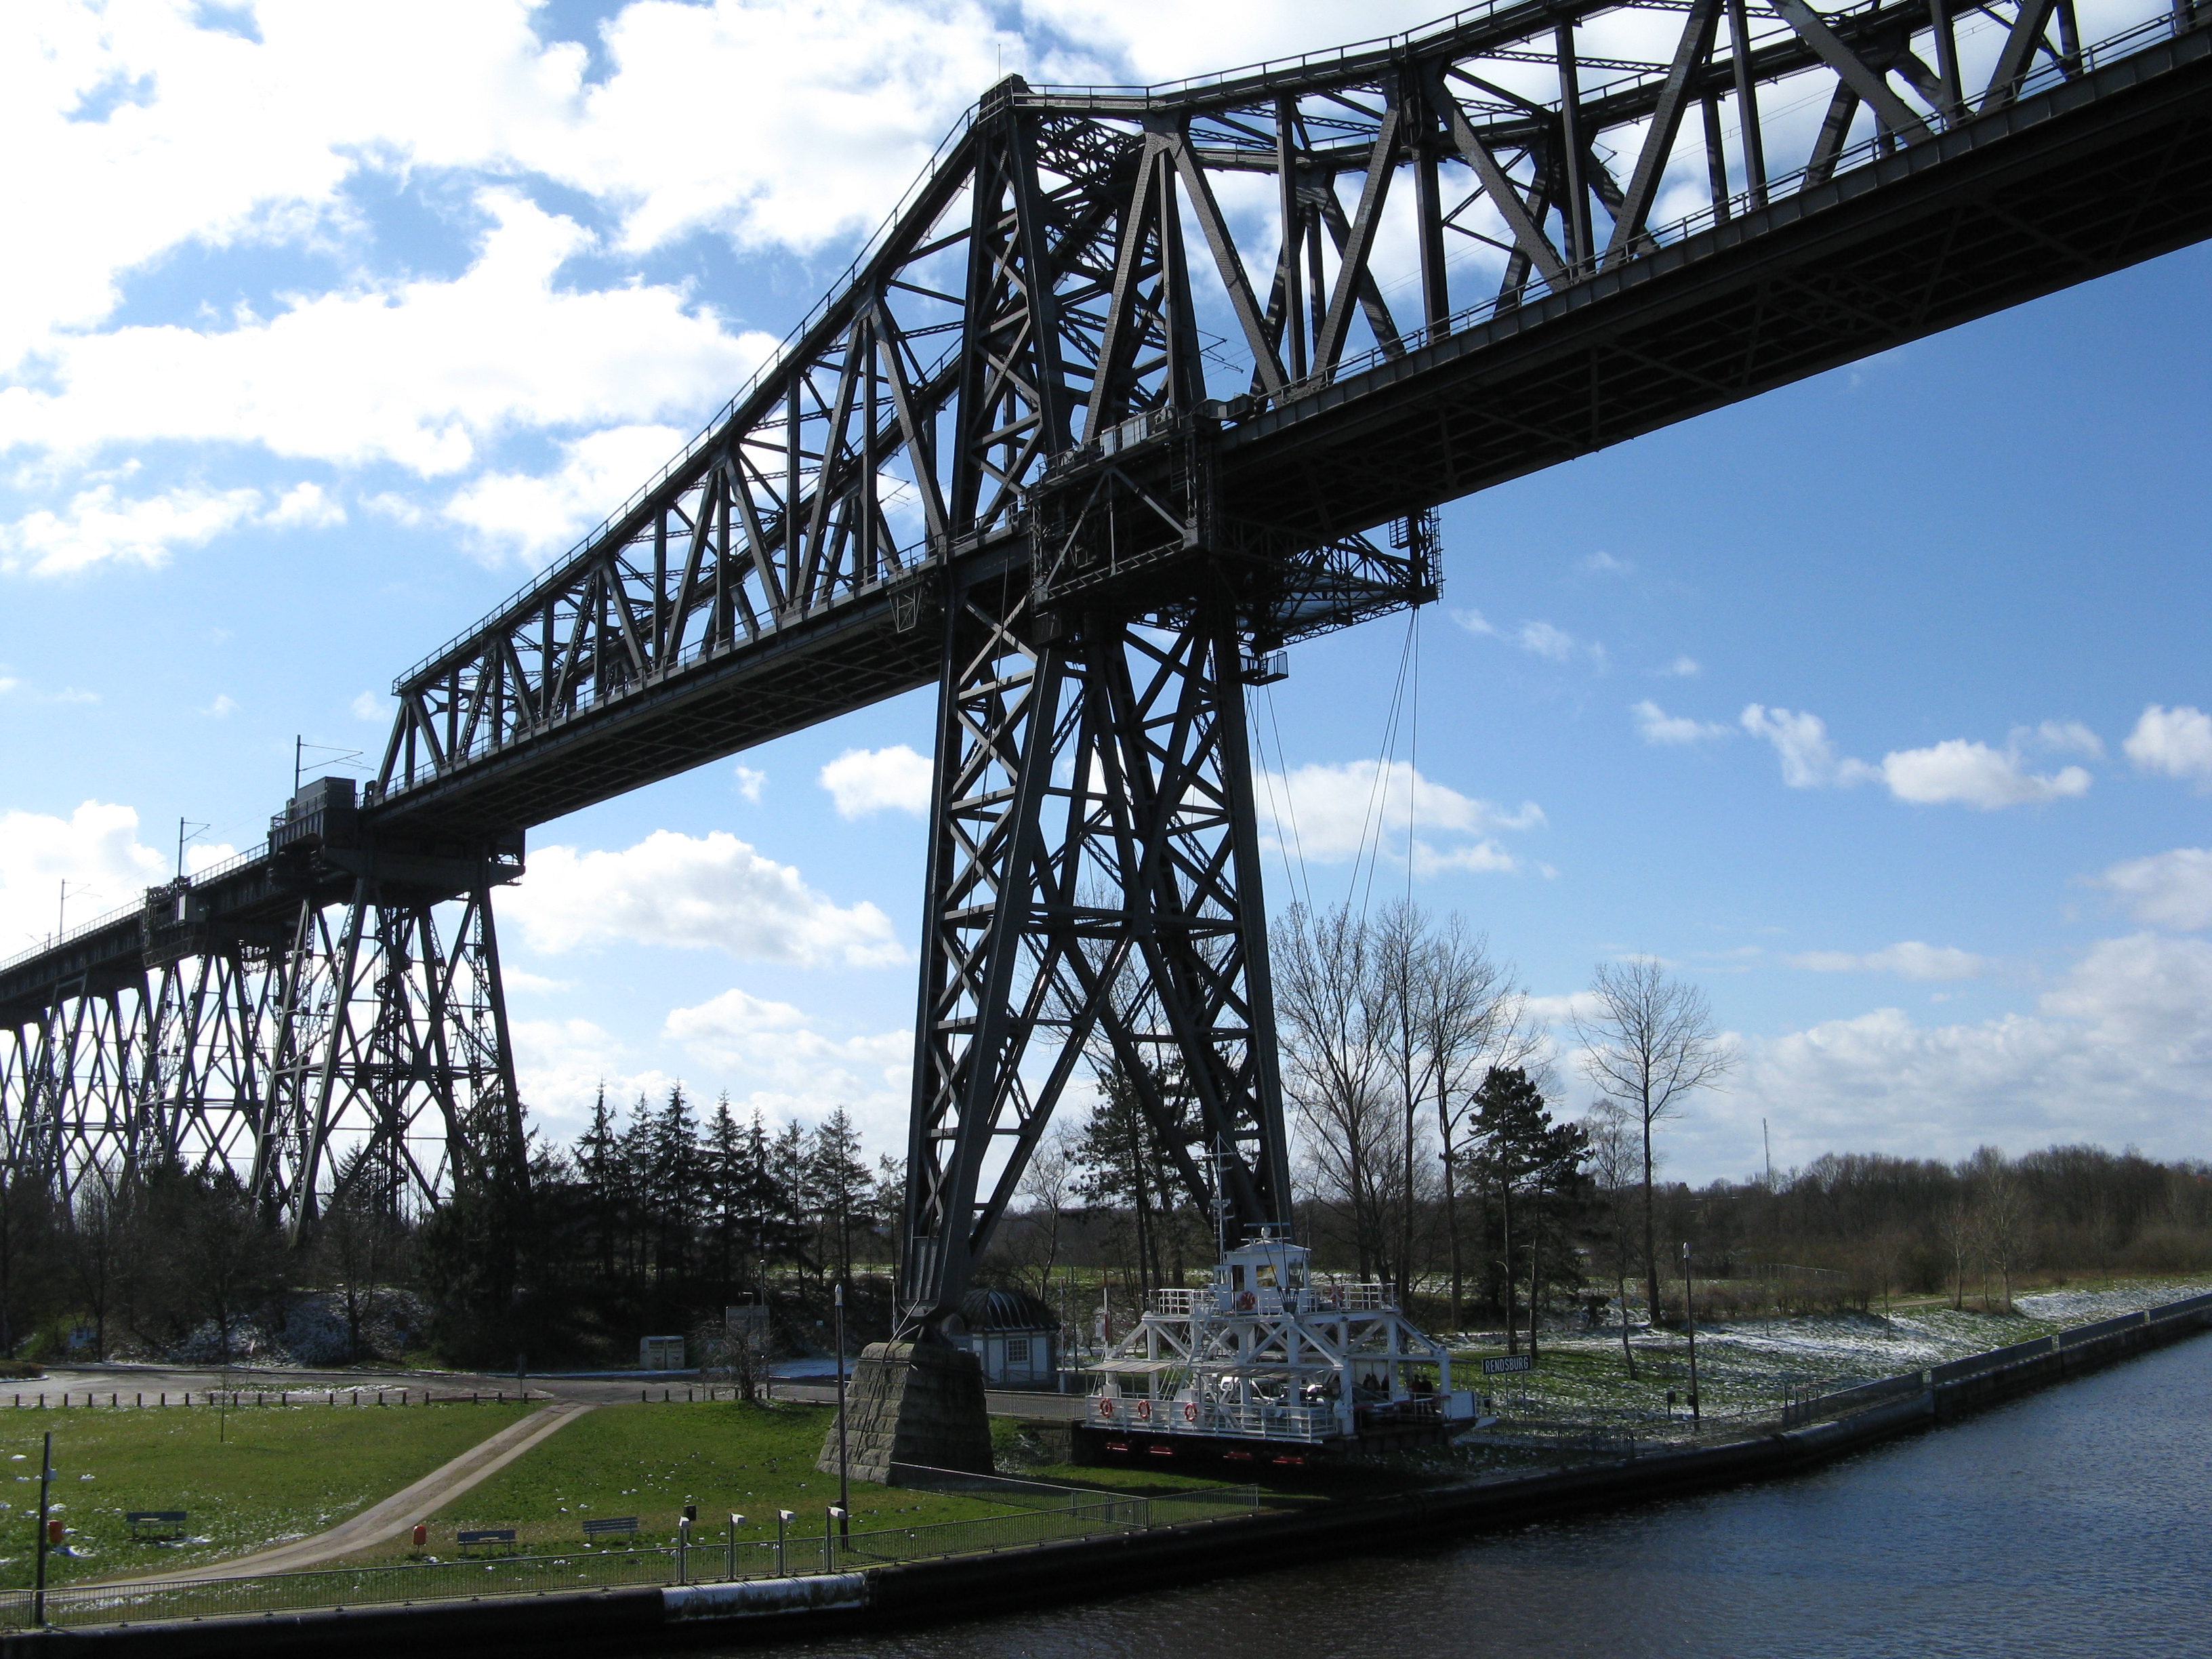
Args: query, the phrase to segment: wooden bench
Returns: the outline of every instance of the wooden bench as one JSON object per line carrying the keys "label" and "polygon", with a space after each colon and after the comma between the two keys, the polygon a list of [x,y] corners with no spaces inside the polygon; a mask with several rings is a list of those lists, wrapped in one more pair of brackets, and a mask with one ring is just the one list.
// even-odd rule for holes
{"label": "wooden bench", "polygon": [[125,1517],[132,1540],[170,1540],[182,1538],[185,1534],[188,1512],[181,1510],[127,1511]]}
{"label": "wooden bench", "polygon": [[639,1529],[638,1517],[634,1516],[623,1517],[604,1517],[586,1519],[582,1523],[583,1534],[586,1540],[621,1535],[635,1536]]}
{"label": "wooden bench", "polygon": [[501,1546],[511,1547],[515,1544],[517,1534],[514,1528],[481,1528],[459,1530],[456,1535],[457,1545],[464,1553],[479,1547]]}

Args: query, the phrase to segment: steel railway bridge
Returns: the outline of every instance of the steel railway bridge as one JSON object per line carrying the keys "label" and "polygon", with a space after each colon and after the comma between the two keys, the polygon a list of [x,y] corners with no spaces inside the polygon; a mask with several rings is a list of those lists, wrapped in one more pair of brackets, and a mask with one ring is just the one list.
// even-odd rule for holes
{"label": "steel railway bridge", "polygon": [[373,783],[312,783],[273,820],[267,844],[0,966],[0,1103],[11,1171],[66,1189],[157,1159],[228,1164],[268,1207],[304,1227],[342,1178],[424,1203],[469,1180],[514,1179],[521,1118],[500,989],[493,891],[520,877],[532,825],[901,692],[935,686],[937,727],[914,1071],[904,1307],[915,1329],[952,1310],[1060,1092],[1079,1064],[1122,1065],[1159,1121],[1198,1126],[1185,1176],[1216,1146],[1238,1220],[1282,1218],[1289,1199],[1243,695],[1287,644],[1434,597],[1437,504],[2212,235],[2212,41],[2189,0],[2092,17],[2106,38],[2086,43],[2074,0],[1875,0],[1825,13],[1800,0],[1498,0],[1407,36],[1150,89],[993,87],[785,348],[678,458],[556,566],[395,682],[399,713]]}

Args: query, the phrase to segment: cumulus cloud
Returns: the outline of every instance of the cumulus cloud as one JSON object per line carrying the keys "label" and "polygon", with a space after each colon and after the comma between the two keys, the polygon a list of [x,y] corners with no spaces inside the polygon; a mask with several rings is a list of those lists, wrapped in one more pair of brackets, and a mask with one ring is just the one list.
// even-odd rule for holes
{"label": "cumulus cloud", "polygon": [[[1383,855],[1403,857],[1409,830],[1415,836],[1413,854],[1415,874],[1426,877],[1449,870],[1505,873],[1519,868],[1517,859],[1494,839],[1498,833],[1524,832],[1545,824],[1542,810],[1531,801],[1511,811],[1434,781],[1407,763],[1361,760],[1335,765],[1308,764],[1285,774],[1264,772],[1258,778],[1258,812],[1283,848],[1310,862],[1332,863],[1352,860],[1379,836]],[[1439,845],[1445,836],[1474,839]]]}
{"label": "cumulus cloud", "polygon": [[[17,811],[0,813],[0,959],[34,947],[54,932],[59,917],[62,884],[68,884],[67,924],[71,928],[106,913],[140,904],[144,888],[166,882],[173,875],[173,852],[149,848],[138,841],[139,815],[129,805],[87,799],[68,817]],[[231,856],[234,849],[227,844],[191,848],[187,868],[202,868]]]}
{"label": "cumulus cloud", "polygon": [[2055,752],[2080,754],[2091,758],[2101,758],[2105,753],[2105,744],[2096,733],[2079,720],[2057,721],[2045,720],[2034,728],[2018,727],[2011,736],[2015,747],[2033,744]]}
{"label": "cumulus cloud", "polygon": [[1896,799],[1917,804],[1960,804],[1987,811],[2020,805],[2037,805],[2085,794],[2092,785],[2089,773],[2071,764],[2050,775],[2028,773],[2016,749],[1996,750],[1978,742],[1952,738],[1928,748],[1893,752],[1884,757],[1879,773]]}
{"label": "cumulus cloud", "polygon": [[1702,672],[1702,665],[1692,657],[1683,654],[1676,657],[1662,672],[1668,677],[1687,678],[1698,677]]}
{"label": "cumulus cloud", "polygon": [[1746,1065],[1728,1095],[1701,1097],[1675,1137],[1680,1161],[1694,1180],[1751,1167],[1757,1158],[1760,1116],[1771,1120],[1778,1162],[1844,1148],[1956,1158],[1988,1142],[2020,1151],[2062,1140],[2139,1146],[2155,1157],[2203,1156],[2203,1102],[2212,1068],[2212,944],[2141,934],[2094,944],[2032,1012],[1969,1024],[1922,1027],[1899,1009],[1887,1008],[1746,1044]]}
{"label": "cumulus cloud", "polygon": [[1950,739],[1923,748],[1889,752],[1878,766],[1837,754],[1822,720],[1810,713],[1753,704],[1746,707],[1739,721],[1747,732],[1773,744],[1781,763],[1784,781],[1790,788],[1846,787],[1867,781],[1881,781],[1896,799],[1922,805],[1959,804],[1986,811],[2079,797],[2091,787],[2091,775],[2081,767],[2069,765],[2051,775],[2028,771],[2021,750],[2027,743],[2079,750],[2098,740],[2077,723],[2046,723],[2039,728],[2016,728],[2003,750],[1972,739]]}
{"label": "cumulus cloud", "polygon": [[[40,508],[0,529],[0,571],[49,576],[73,573],[111,560],[159,568],[175,549],[201,546],[252,517],[261,505],[260,492],[248,488],[217,492],[187,487],[140,499],[121,498],[112,485],[104,483],[76,494],[61,512]],[[0,391],[0,406],[12,394]]]}
{"label": "cumulus cloud", "polygon": [[767,773],[740,764],[733,768],[733,780],[738,793],[750,802],[758,804],[768,779]]}
{"label": "cumulus cloud", "polygon": [[1723,723],[1700,721],[1688,716],[1670,716],[1648,698],[1630,707],[1639,735],[1646,744],[1656,746],[1686,746],[1732,736],[1732,728]]}
{"label": "cumulus cloud", "polygon": [[581,533],[599,522],[677,453],[684,440],[677,428],[648,424],[612,427],[562,444],[562,463],[548,475],[497,471],[479,475],[447,501],[441,516],[466,528],[472,547],[535,564],[567,550]]}
{"label": "cumulus cloud", "polygon": [[739,957],[809,966],[841,963],[855,966],[891,965],[906,958],[886,915],[871,902],[840,907],[807,885],[796,868],[772,861],[735,836],[719,831],[700,839],[663,830],[622,852],[587,851],[557,845],[532,850],[527,876],[502,905],[502,915],[519,924],[533,948],[550,954],[610,940],[683,948],[719,948]]}
{"label": "cumulus cloud", "polygon": [[2191,783],[2199,793],[2212,793],[2212,716],[2191,706],[2165,707],[2154,704],[2147,707],[2124,744],[2124,751],[2138,770],[2178,778]]}
{"label": "cumulus cloud", "polygon": [[2212,848],[2182,848],[2113,865],[2094,881],[2118,896],[2136,920],[2156,927],[2181,932],[2212,928]]}
{"label": "cumulus cloud", "polygon": [[[663,1099],[678,1079],[656,1066],[637,1065],[627,1045],[592,1021],[579,1017],[513,1020],[509,1025],[519,1089],[535,1120],[558,1139],[572,1139],[589,1126],[595,1100],[602,1088],[611,1108],[622,1111],[641,1094],[653,1100]],[[503,976],[513,981],[513,969],[503,968]]]}
{"label": "cumulus cloud", "polygon": [[1812,951],[1784,957],[1790,966],[1813,971],[1890,973],[1915,981],[1956,981],[1978,977],[1989,968],[1986,958],[1954,947],[1936,947],[1917,941],[1905,941],[1881,951],[1863,954],[1833,951]]}
{"label": "cumulus cloud", "polygon": [[823,767],[817,777],[822,787],[830,792],[840,816],[849,820],[888,809],[921,815],[929,811],[933,768],[931,761],[904,744],[876,750],[850,750]]}
{"label": "cumulus cloud", "polygon": [[325,529],[346,523],[346,514],[342,505],[329,496],[319,485],[307,481],[284,492],[273,508],[261,516],[260,523],[272,528]]}
{"label": "cumulus cloud", "polygon": [[1840,757],[1835,752],[1823,720],[1811,714],[1752,703],[1743,710],[1739,721],[1746,732],[1772,744],[1779,757],[1784,784],[1794,788],[1849,786],[1878,775],[1863,762]]}
{"label": "cumulus cloud", "polygon": [[363,691],[352,699],[349,707],[356,718],[370,722],[383,723],[392,717],[388,697],[372,690]]}
{"label": "cumulus cloud", "polygon": [[816,1119],[841,1104],[853,1114],[866,1143],[894,1147],[903,1145],[913,1045],[911,1031],[904,1030],[828,1036],[817,1028],[825,1023],[788,1003],[762,999],[734,988],[696,1006],[675,1009],[665,1018],[664,1032],[705,1069],[730,1080],[733,1103],[773,1115]]}
{"label": "cumulus cloud", "polygon": [[[473,462],[482,444],[514,427],[635,423],[672,411],[709,408],[772,349],[764,335],[732,336],[674,288],[641,283],[586,291],[556,285],[559,267],[593,245],[591,234],[570,219],[547,213],[509,190],[486,189],[476,199],[492,223],[471,267],[453,281],[426,278],[295,299],[276,316],[206,331],[165,325],[63,337],[47,348],[41,382],[0,390],[0,453],[25,448],[82,455],[107,444],[163,441],[256,445],[273,454],[350,465],[390,460],[424,477],[456,472]],[[570,460],[587,473],[597,452]]]}

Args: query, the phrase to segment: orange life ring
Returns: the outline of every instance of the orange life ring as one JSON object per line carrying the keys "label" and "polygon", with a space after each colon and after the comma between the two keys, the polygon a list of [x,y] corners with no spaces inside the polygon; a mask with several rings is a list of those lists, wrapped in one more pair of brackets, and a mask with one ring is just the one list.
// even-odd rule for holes
{"label": "orange life ring", "polygon": [[1187,1401],[1182,1404],[1182,1411],[1185,1420],[1189,1423],[1196,1424],[1199,1415],[1199,1408],[1195,1402]]}
{"label": "orange life ring", "polygon": [[1101,1397],[1097,1402],[1097,1413],[1102,1418],[1111,1419],[1115,1415],[1115,1403],[1110,1397]]}
{"label": "orange life ring", "polygon": [[1149,1399],[1139,1401],[1137,1408],[1138,1420],[1149,1422],[1152,1416],[1152,1402]]}
{"label": "orange life ring", "polygon": [[1248,1291],[1239,1294],[1237,1304],[1240,1310],[1253,1310],[1256,1306],[1256,1298],[1254,1292]]}

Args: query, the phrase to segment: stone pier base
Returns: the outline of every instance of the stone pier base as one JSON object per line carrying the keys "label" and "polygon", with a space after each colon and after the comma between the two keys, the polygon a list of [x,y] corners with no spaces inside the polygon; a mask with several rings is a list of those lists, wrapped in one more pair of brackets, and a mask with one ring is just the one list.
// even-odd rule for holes
{"label": "stone pier base", "polygon": [[[852,1478],[887,1485],[892,1462],[985,1474],[992,1469],[991,1439],[980,1362],[975,1355],[939,1343],[872,1343],[863,1350],[847,1388],[848,1468]],[[833,1474],[838,1468],[838,1438],[832,1423],[817,1468]]]}

